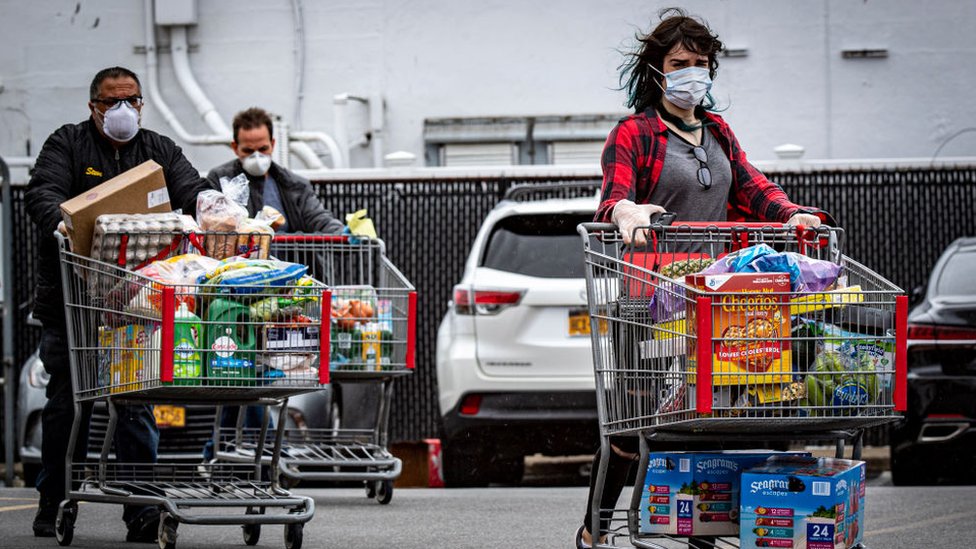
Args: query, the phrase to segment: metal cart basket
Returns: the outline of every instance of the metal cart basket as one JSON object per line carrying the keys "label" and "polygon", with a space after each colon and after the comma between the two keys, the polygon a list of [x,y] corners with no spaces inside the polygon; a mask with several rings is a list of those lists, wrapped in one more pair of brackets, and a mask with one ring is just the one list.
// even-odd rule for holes
{"label": "metal cart basket", "polygon": [[[906,368],[907,300],[901,289],[842,253],[843,230],[828,227],[810,228],[751,223],[685,223],[672,225],[654,224],[647,229],[647,248],[625,245],[615,225],[583,224],[578,228],[583,240],[602,450],[593,502],[593,525],[612,516],[607,548],[619,537],[638,547],[739,547],[737,538],[693,538],[639,532],[640,499],[648,466],[649,444],[655,441],[782,440],[836,440],[838,457],[843,457],[845,441],[854,440],[853,457],[859,458],[862,430],[897,420],[906,406]],[[817,286],[820,271],[795,266],[754,277],[763,287],[731,289],[720,276],[707,278],[695,274],[715,262],[726,266],[756,250],[755,245],[767,246],[764,253],[790,252],[818,261],[832,277],[830,286]],[[640,458],[635,492],[627,510],[599,509],[612,436],[639,436]]]}
{"label": "metal cart basket", "polygon": [[[173,404],[209,403],[274,405],[285,411],[289,396],[322,389],[328,382],[328,340],[331,297],[328,287],[308,277],[297,278],[306,269],[297,265],[275,272],[290,278],[238,278],[228,275],[176,284],[160,278],[156,265],[186,265],[200,263],[200,256],[227,243],[255,244],[253,235],[163,233],[114,236],[119,260],[113,264],[72,253],[66,240],[58,234],[75,407],[66,468],[67,499],[60,506],[55,529],[60,545],[71,543],[80,501],[160,507],[159,546],[175,548],[178,524],[243,524],[245,543],[256,543],[261,524],[284,524],[286,548],[302,547],[303,525],[314,516],[314,501],[309,497],[293,495],[279,487],[275,479],[262,478],[259,458],[248,463],[196,465],[109,462],[109,455],[120,418],[119,405],[155,404],[157,417],[182,410]],[[71,461],[82,427],[82,405],[99,399],[108,402],[109,421],[98,462]],[[281,337],[259,316],[273,304],[287,303],[291,313],[285,336],[298,332],[315,337],[315,345],[283,347],[274,344]],[[268,422],[263,423],[258,455],[267,452],[275,463],[280,458],[284,424],[281,415],[275,436],[267,436]],[[127,251],[140,247],[134,260]]]}
{"label": "metal cart basket", "polygon": [[[308,265],[314,277],[328,285],[332,298],[329,350],[333,410],[321,410],[330,417],[330,428],[312,428],[302,425],[285,427],[282,454],[276,466],[282,482],[290,484],[303,480],[328,481],[364,481],[367,496],[385,505],[392,500],[394,481],[401,473],[401,461],[388,451],[388,420],[395,379],[413,373],[416,331],[416,292],[413,286],[386,256],[384,243],[378,239],[320,235],[276,235],[271,245],[271,254],[280,259]],[[237,461],[252,456],[258,435],[257,430],[243,427],[240,413],[237,427],[220,429],[217,461]],[[374,409],[367,407],[363,418],[342,418],[340,400],[344,387],[348,389],[355,384],[359,392],[378,391]],[[348,426],[356,419],[358,427]],[[270,454],[263,461],[270,462]]]}

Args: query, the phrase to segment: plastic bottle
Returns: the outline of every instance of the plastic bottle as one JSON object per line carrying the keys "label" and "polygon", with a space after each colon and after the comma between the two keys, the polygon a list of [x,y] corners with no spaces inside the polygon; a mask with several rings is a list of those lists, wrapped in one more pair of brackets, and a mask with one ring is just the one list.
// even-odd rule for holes
{"label": "plastic bottle", "polygon": [[203,370],[203,354],[200,349],[202,337],[202,322],[200,318],[189,310],[185,302],[181,302],[175,315],[174,330],[174,385],[195,385],[202,384]]}
{"label": "plastic bottle", "polygon": [[246,386],[254,385],[256,376],[255,359],[256,338],[255,329],[251,321],[249,307],[235,300],[226,298],[213,299],[207,310],[207,321],[206,338],[208,351],[206,359],[208,384],[213,385]]}

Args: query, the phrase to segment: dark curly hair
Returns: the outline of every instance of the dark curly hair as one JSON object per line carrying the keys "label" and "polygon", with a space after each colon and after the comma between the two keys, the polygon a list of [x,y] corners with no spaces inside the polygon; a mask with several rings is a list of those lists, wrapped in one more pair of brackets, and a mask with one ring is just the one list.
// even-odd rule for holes
{"label": "dark curly hair", "polygon": [[[635,38],[639,44],[639,50],[627,54],[627,59],[619,66],[621,88],[627,92],[628,98],[626,105],[639,113],[660,104],[663,94],[658,82],[661,77],[654,69],[663,73],[663,60],[666,55],[675,45],[680,44],[690,51],[708,56],[710,77],[714,79],[718,66],[717,54],[725,48],[723,44],[702,19],[690,16],[681,8],[667,8],[659,12],[660,22],[654,30],[648,34],[636,33]],[[713,107],[715,102],[707,97],[708,108]]]}

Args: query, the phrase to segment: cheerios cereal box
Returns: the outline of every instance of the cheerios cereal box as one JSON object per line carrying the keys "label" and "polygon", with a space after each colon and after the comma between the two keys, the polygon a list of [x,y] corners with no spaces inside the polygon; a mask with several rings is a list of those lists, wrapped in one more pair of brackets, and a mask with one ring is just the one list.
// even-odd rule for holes
{"label": "cheerios cereal box", "polygon": [[824,458],[772,457],[765,463],[747,470],[741,475],[740,526],[740,548],[847,549],[857,546],[863,541],[864,520],[865,466],[863,461]]}
{"label": "cheerios cereal box", "polygon": [[[790,321],[789,306],[790,279],[788,273],[731,273],[712,275],[688,275],[685,283],[712,298],[712,333],[713,343],[712,382],[714,386],[781,383],[791,381]],[[688,313],[689,327],[693,334],[696,329],[695,307],[691,306]],[[696,352],[697,338],[690,338],[689,358],[693,361],[697,358]]]}

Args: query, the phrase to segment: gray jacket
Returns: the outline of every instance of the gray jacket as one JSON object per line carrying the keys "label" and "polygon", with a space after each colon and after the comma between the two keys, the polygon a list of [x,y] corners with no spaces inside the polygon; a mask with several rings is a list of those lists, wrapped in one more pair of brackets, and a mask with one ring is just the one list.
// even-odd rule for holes
{"label": "gray jacket", "polygon": [[[324,207],[316,195],[309,181],[272,162],[269,173],[278,186],[279,192],[285,211],[281,212],[286,218],[290,232],[326,234],[339,234],[344,228],[344,224],[333,216],[331,212]],[[244,172],[241,162],[235,159],[214,168],[209,172],[207,179],[213,188],[220,190],[220,178],[232,178]],[[253,216],[264,207],[263,188],[263,178],[248,176],[251,188],[247,207],[249,215]]]}

